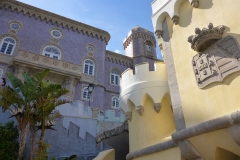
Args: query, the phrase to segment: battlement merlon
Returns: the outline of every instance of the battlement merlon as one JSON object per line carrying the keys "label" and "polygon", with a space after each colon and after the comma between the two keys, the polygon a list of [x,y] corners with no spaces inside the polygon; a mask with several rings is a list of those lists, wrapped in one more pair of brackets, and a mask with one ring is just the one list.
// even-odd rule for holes
{"label": "battlement merlon", "polygon": [[135,66],[135,74],[133,74],[133,70],[129,69],[122,73],[121,83],[120,88],[120,92],[119,103],[121,108],[125,113],[132,110],[131,109],[127,107],[129,106],[128,101],[130,100],[135,106],[136,107],[143,106],[145,101],[147,97],[149,97],[153,100],[154,104],[161,104],[161,101],[163,97],[166,93],[169,93],[168,83],[167,78],[166,67],[164,62],[155,62],[155,70],[153,71],[149,71],[149,65],[148,63],[144,63],[136,65]]}

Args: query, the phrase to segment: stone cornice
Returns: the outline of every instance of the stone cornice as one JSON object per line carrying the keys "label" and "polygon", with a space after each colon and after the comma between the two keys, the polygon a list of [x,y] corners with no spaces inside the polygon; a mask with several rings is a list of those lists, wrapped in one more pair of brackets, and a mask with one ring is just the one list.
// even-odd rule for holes
{"label": "stone cornice", "polygon": [[110,51],[106,50],[106,56],[114,57],[115,58],[122,59],[128,61],[132,61],[132,58],[124,55],[120,54]]}
{"label": "stone cornice", "polygon": [[23,12],[24,15],[28,14],[31,17],[39,18],[43,21],[44,20],[46,20],[46,22],[51,22],[52,24],[56,23],[59,27],[61,24],[63,28],[67,27],[70,31],[71,28],[73,31],[78,30],[76,31],[81,32],[88,35],[93,35],[93,37],[99,38],[106,42],[106,45],[110,39],[110,34],[107,32],[103,30],[93,27],[89,25],[84,24],[59,15],[40,9],[23,3],[18,1],[12,0],[0,0],[0,9],[4,8],[7,9],[11,9],[12,11],[16,10],[19,14],[19,12]]}
{"label": "stone cornice", "polygon": [[[106,56],[105,54],[106,58],[107,61],[107,58],[109,62],[110,61],[112,60],[112,63],[116,63],[117,60],[117,64],[122,65],[126,65],[127,62],[127,66],[130,66],[130,68],[133,64],[133,59],[130,57],[123,55],[113,52],[109,51],[106,51]],[[120,64],[119,62],[120,60]]]}

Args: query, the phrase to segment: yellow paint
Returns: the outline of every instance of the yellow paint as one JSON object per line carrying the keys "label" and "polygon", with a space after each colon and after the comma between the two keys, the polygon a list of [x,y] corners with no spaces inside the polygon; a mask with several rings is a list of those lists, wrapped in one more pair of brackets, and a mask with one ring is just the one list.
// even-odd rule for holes
{"label": "yellow paint", "polygon": [[143,116],[140,116],[135,110],[135,106],[132,107],[132,119],[129,123],[129,128],[130,148],[130,152],[149,146],[156,144],[160,142],[165,138],[170,136],[174,131],[175,133],[175,125],[173,117],[172,110],[170,104],[165,96],[162,100],[162,107],[159,113],[156,113],[153,107],[153,103],[149,97],[145,100],[144,107],[144,111]]}
{"label": "yellow paint", "polygon": [[[227,26],[226,27],[223,37],[227,35],[231,35],[237,38],[238,42],[240,42],[240,22],[236,20],[236,15],[240,15],[240,11],[237,0],[231,0],[227,1],[221,0],[201,0],[199,8],[195,9],[191,7],[190,3],[186,0],[181,5],[179,9],[179,16],[180,18],[179,25],[173,25],[171,18],[167,16],[167,22],[169,27],[173,57],[181,100],[186,126],[187,128],[198,124],[224,115],[239,110],[240,102],[240,90],[236,88],[240,88],[240,72],[234,73],[225,78],[224,82],[215,82],[200,90],[197,85],[192,67],[192,57],[198,53],[193,51],[190,44],[187,40],[189,36],[194,35],[194,31],[196,27],[203,28],[203,27],[207,28],[209,23],[213,23],[214,27],[221,25]],[[240,157],[240,147],[234,142],[227,129],[213,132],[194,137],[189,139],[206,160],[212,160],[217,159],[222,160],[224,156],[231,156],[228,159],[230,160],[232,156],[239,155]]]}
{"label": "yellow paint", "polygon": [[134,159],[135,160],[185,160],[185,159],[181,157],[181,150],[180,152],[179,148],[175,147],[177,148],[174,148],[160,152],[148,155]]}
{"label": "yellow paint", "polygon": [[92,160],[114,160],[115,158],[115,150],[114,149],[110,149],[110,150],[103,151],[99,153],[99,155],[95,158]]}
{"label": "yellow paint", "polygon": [[[240,102],[240,71],[232,74],[226,77],[223,82],[215,82],[202,89],[198,87],[192,67],[192,57],[198,53],[191,49],[191,45],[188,41],[188,37],[195,34],[195,28],[207,28],[209,23],[213,23],[214,27],[224,25],[226,29],[222,37],[229,35],[234,36],[240,43],[240,22],[238,18],[240,14],[239,4],[239,0],[199,0],[199,8],[193,8],[190,4],[188,0],[177,0],[182,3],[179,8],[173,7],[175,11],[178,10],[179,16],[179,25],[174,25],[170,16],[166,17],[171,40],[171,47],[179,90],[186,128],[188,128],[196,125],[230,113],[239,110]],[[145,66],[141,64],[136,68],[136,75],[133,75],[132,71],[127,71],[123,74],[123,78],[122,97],[123,111],[132,111],[132,119],[129,123],[130,153],[134,151],[171,139],[171,135],[175,130],[175,125],[170,102],[166,95],[161,99],[162,107],[159,113],[156,113],[152,106],[159,100],[156,96],[163,95],[168,92],[163,92],[161,88],[153,87],[153,82],[157,82],[157,78],[151,76]],[[206,160],[240,160],[240,148],[232,138],[227,128],[215,131],[190,138],[189,140]],[[179,148],[178,147],[137,158],[135,160],[179,160],[183,160]],[[136,106],[143,105],[144,111],[142,116],[136,112]],[[166,15],[174,12],[170,11],[161,15]],[[154,23],[159,23],[154,16]],[[167,3],[165,7],[172,8]],[[155,27],[163,24],[154,24]],[[147,94],[153,90],[153,94]],[[165,73],[162,68],[161,73]],[[163,49],[167,48],[165,47],[163,43]],[[175,1],[173,0],[169,4]]]}
{"label": "yellow paint", "polygon": [[179,89],[183,110],[187,127],[193,126],[200,123],[235,111],[239,109],[240,101],[240,90],[235,88],[240,88],[240,71],[229,76],[222,82],[215,82],[202,89],[199,89],[196,83],[192,67],[192,59],[197,53],[191,49],[190,43],[187,40],[190,35],[195,35],[194,31],[196,27],[202,28],[207,27],[210,22],[212,22],[214,26],[223,25],[227,27],[223,36],[231,35],[237,38],[240,43],[240,34],[240,23],[234,15],[240,15],[240,10],[237,4],[238,0],[231,0],[227,1],[221,0],[201,0],[200,5],[198,9],[193,9],[187,0],[182,3],[179,9],[179,14],[180,18],[179,25],[173,25],[170,23],[173,31],[171,37],[171,43]]}
{"label": "yellow paint", "polygon": [[[215,158],[216,152],[217,154],[217,149],[218,147],[226,150],[240,156],[240,151],[239,147],[233,140],[229,134],[228,130],[226,129],[224,129],[220,130],[212,132],[195,137],[189,139],[193,145],[197,148],[200,153],[202,153],[206,160],[216,159],[217,160],[217,158]],[[218,152],[219,156],[221,154],[220,151]]]}

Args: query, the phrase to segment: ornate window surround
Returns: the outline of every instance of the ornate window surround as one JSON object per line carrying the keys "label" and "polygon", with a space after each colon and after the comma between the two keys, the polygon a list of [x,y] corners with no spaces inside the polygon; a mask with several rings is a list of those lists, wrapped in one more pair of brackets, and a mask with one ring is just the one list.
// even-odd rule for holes
{"label": "ornate window surround", "polygon": [[45,44],[47,45],[43,45],[40,50],[39,54],[42,55],[43,55],[43,52],[46,47],[52,47],[50,46],[55,47],[58,49],[59,49],[59,50],[61,53],[60,58],[57,60],[63,60],[64,56],[64,53],[62,49],[58,46],[53,44]]}
{"label": "ornate window surround", "polygon": [[[98,66],[97,62],[94,58],[90,56],[87,56],[82,59],[82,63],[80,64],[82,64],[83,72],[81,72],[85,75],[87,75],[97,77],[97,70]],[[84,70],[85,66],[84,68],[85,60],[87,60],[88,59],[92,61],[93,61],[94,65],[94,70],[93,75],[88,74],[84,73]]]}
{"label": "ornate window surround", "polygon": [[[11,37],[5,37],[1,40],[0,47],[0,52],[4,54],[11,55],[13,55],[15,48],[17,43],[15,39]],[[1,51],[4,45],[5,45],[5,48],[3,52]],[[6,39],[9,39],[13,41],[13,42],[6,41]],[[8,53],[9,51],[10,48],[10,53]]]}
{"label": "ornate window surround", "polygon": [[0,52],[0,53],[11,56],[17,54],[16,51],[17,53],[17,48],[19,47],[20,41],[19,40],[15,35],[11,34],[3,34],[5,35],[1,35],[0,38],[0,48],[2,46],[3,40],[4,39],[9,37],[10,38],[14,39],[16,43],[11,53],[12,54],[7,54]]}
{"label": "ornate window surround", "polygon": [[[93,61],[89,59],[86,59],[84,62],[83,69],[83,73],[86,74],[94,76],[95,70],[95,65]],[[92,69],[92,71],[90,74],[90,70]],[[89,63],[87,62],[85,61],[89,61]],[[87,71],[86,69],[87,66]]]}
{"label": "ornate window surround", "polygon": [[57,54],[55,51],[55,53],[51,51],[51,52],[48,52],[48,57],[52,58],[57,59],[59,60],[61,57],[61,51],[57,48],[53,46],[46,46],[43,50],[43,51],[42,55],[47,56],[46,54],[46,50],[51,48],[52,51],[53,48],[56,52],[57,50]]}

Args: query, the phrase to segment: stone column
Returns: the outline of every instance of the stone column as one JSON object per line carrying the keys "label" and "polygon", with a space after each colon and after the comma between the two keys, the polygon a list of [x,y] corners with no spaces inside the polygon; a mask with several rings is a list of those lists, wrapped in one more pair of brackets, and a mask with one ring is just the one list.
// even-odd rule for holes
{"label": "stone column", "polygon": [[28,73],[28,68],[25,66],[15,66],[14,69],[14,76],[17,76],[15,77],[19,78],[23,83],[24,79],[22,75],[25,71],[25,73]]}
{"label": "stone column", "polygon": [[69,92],[65,95],[68,96],[72,101],[74,98],[75,92],[75,88],[78,81],[76,81],[78,80],[72,77],[68,77],[65,81],[65,88],[69,90]]}

